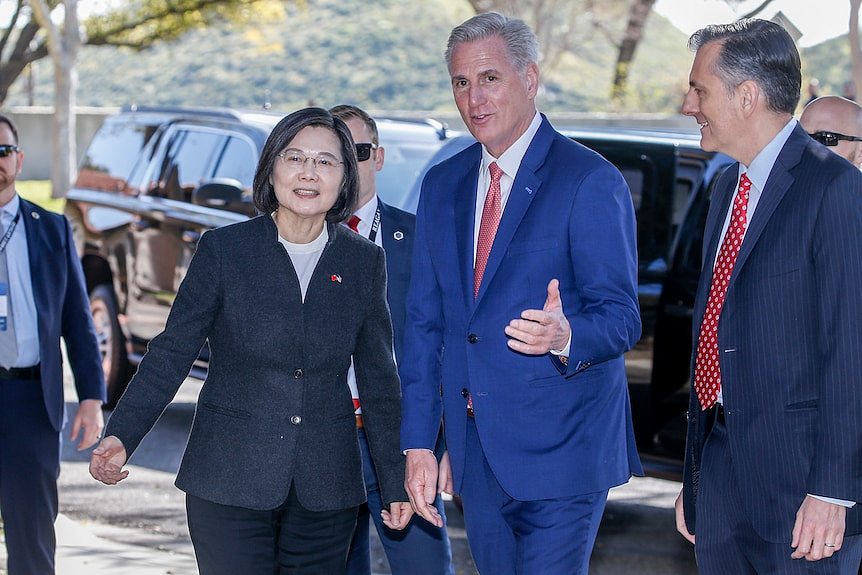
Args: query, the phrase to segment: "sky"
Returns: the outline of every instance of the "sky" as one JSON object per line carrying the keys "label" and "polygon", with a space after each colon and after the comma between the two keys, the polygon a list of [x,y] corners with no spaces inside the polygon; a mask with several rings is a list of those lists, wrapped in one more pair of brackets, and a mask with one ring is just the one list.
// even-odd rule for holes
{"label": "sky", "polygon": [[[770,18],[778,11],[783,12],[803,34],[799,40],[800,47],[807,47],[846,33],[848,29],[849,7],[849,0],[775,0],[757,17]],[[704,25],[730,22],[760,4],[763,0],[746,0],[740,3],[735,11],[723,0],[658,0],[654,7],[655,11],[671,21],[677,27],[689,35]]]}

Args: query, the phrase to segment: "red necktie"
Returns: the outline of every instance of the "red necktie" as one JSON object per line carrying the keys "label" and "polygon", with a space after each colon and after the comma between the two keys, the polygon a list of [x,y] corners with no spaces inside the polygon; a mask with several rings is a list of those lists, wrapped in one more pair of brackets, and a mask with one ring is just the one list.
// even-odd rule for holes
{"label": "red necktie", "polygon": [[718,326],[729,283],[742,242],[747,224],[747,211],[751,182],[744,172],[740,178],[738,190],[735,198],[729,226],[722,242],[714,270],[705,312],[699,335],[695,365],[695,390],[702,409],[707,410],[715,404],[721,385],[718,337]]}
{"label": "red necktie", "polygon": [[354,232],[359,233],[358,226],[361,221],[359,217],[354,214],[348,220],[347,224],[350,229]]}
{"label": "red necktie", "polygon": [[474,272],[474,298],[477,297],[487,262],[501,217],[501,190],[500,181],[504,171],[494,162],[489,165],[491,181],[484,205],[479,231]]}

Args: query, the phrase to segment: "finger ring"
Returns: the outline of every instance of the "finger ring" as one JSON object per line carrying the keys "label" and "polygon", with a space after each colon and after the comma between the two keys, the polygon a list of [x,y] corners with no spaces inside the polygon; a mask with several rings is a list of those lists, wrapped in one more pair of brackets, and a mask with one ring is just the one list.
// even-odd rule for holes
{"label": "finger ring", "polygon": [[837,546],[835,544],[825,543],[824,542],[824,546],[828,548],[833,548]]}

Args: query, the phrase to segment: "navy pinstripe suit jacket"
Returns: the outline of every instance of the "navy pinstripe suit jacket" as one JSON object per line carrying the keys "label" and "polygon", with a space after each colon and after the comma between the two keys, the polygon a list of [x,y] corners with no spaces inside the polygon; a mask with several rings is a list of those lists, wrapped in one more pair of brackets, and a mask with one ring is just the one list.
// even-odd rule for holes
{"label": "navy pinstripe suit jacket", "polygon": [[[806,493],[862,502],[862,172],[810,138],[798,125],[776,160],[738,256],[718,327],[723,400],[733,468],[752,525],[765,540],[789,543],[796,513]],[[706,224],[702,275],[694,310],[693,335],[695,347],[706,304],[722,224],[735,190],[738,170],[731,167],[718,182]],[[695,512],[701,453],[709,423],[691,391],[684,490],[686,520],[689,530],[695,533]],[[848,511],[846,535],[862,533],[862,515],[859,504]]]}

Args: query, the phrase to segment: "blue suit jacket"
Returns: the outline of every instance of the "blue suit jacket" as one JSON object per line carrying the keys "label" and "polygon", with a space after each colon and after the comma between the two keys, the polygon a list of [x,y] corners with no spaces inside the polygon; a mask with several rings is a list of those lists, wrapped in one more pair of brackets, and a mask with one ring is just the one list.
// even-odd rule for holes
{"label": "blue suit jacket", "polygon": [[64,399],[62,357],[59,344],[61,336],[65,342],[79,400],[92,399],[105,400],[105,387],[100,355],[93,326],[84,278],[69,224],[64,216],[49,212],[21,198],[22,221],[26,230],[32,286],[36,309],[40,347],[41,382],[46,410],[54,430],[60,431],[64,423]]}
{"label": "blue suit jacket", "polygon": [[[749,227],[733,271],[718,328],[723,399],[733,467],[753,527],[766,540],[789,543],[797,509],[807,493],[862,502],[862,327],[862,174],[850,164],[812,140],[798,125],[777,158]],[[694,311],[694,349],[704,313],[723,221],[735,191],[738,169],[732,167],[719,180],[706,223],[704,265]],[[700,459],[708,423],[692,391],[690,405],[684,500],[689,531],[696,532],[695,506],[700,473]],[[859,504],[847,513],[847,535],[861,533]]]}
{"label": "blue suit jacket", "polygon": [[395,355],[398,359],[402,353],[407,294],[411,275],[411,261],[413,249],[415,222],[415,216],[407,212],[388,205],[378,199],[381,216],[381,229],[383,245],[386,257],[387,279],[387,299],[392,320]]}
{"label": "blue suit jacket", "polygon": [[[512,497],[528,501],[595,492],[625,482],[632,473],[641,473],[632,430],[623,355],[639,338],[640,326],[636,289],[635,221],[630,193],[620,173],[599,155],[557,133],[544,118],[518,170],[500,223],[477,300],[473,296],[473,230],[481,148],[478,143],[430,170],[424,181],[417,218],[412,277],[408,298],[403,359],[399,362],[403,391],[402,448],[433,448],[442,410],[456,491],[461,489],[465,455],[466,403],[462,389],[472,393],[477,428],[488,462],[501,485]],[[573,332],[568,369],[551,355],[527,356],[508,349],[504,327],[526,309],[543,307],[550,279],[559,278],[563,304]]]}

